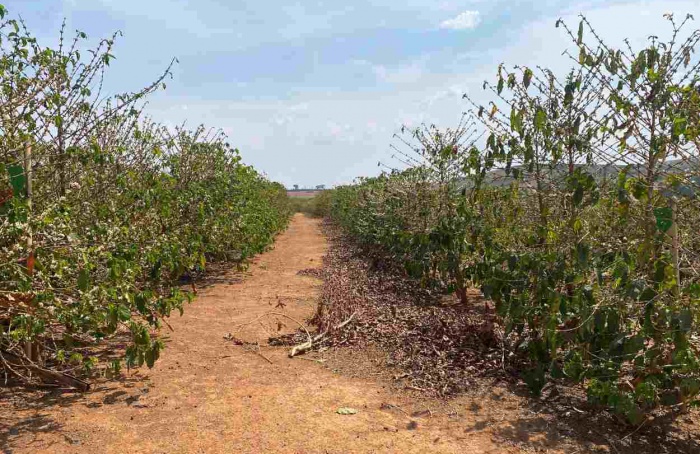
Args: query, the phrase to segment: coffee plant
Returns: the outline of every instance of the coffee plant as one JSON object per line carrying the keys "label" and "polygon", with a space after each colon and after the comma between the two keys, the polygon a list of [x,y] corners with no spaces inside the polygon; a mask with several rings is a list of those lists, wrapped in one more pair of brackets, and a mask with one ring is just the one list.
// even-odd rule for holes
{"label": "coffee plant", "polygon": [[285,187],[267,180],[253,168],[242,163],[238,151],[231,148],[221,134],[201,127],[193,131],[163,127],[144,117],[141,107],[146,96],[164,86],[170,67],[153,84],[137,92],[105,96],[102,80],[110,65],[116,34],[86,53],[86,34],[79,32],[70,40],[62,29],[57,49],[42,47],[19,19],[8,18],[6,9],[0,5],[0,264],[0,363],[6,379],[10,376],[26,381],[44,380],[80,383],[67,375],[93,371],[100,363],[94,352],[105,340],[117,337],[125,346],[124,358],[112,357],[99,369],[115,375],[122,367],[153,366],[164,346],[155,333],[173,312],[181,314],[196,288],[187,288],[185,279],[203,271],[210,261],[224,261],[243,266],[250,257],[266,249],[287,223],[289,215]]}
{"label": "coffee plant", "polygon": [[423,126],[401,137],[400,160],[408,167],[334,190],[331,217],[360,242],[377,247],[404,265],[408,274],[431,286],[455,293],[468,305],[467,286],[477,287],[494,304],[504,335],[504,342],[530,391],[538,395],[549,380],[564,380],[583,385],[590,403],[605,408],[637,425],[655,408],[681,409],[697,403],[700,387],[700,208],[697,197],[700,184],[700,63],[694,53],[700,37],[700,30],[688,31],[690,16],[679,22],[669,14],[670,34],[668,42],[651,35],[645,48],[634,50],[627,41],[621,50],[607,45],[583,16],[576,30],[557,22],[575,50],[566,52],[574,68],[560,76],[542,66],[508,68],[499,66],[495,83],[483,83],[493,101],[484,106],[465,94],[471,110],[455,131]]}

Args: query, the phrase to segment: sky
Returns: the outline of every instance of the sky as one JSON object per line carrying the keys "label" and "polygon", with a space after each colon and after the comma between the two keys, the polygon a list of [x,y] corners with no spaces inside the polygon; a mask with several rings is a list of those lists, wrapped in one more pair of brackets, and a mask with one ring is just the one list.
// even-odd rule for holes
{"label": "sky", "polygon": [[[170,126],[185,123],[193,128],[200,124],[223,130],[247,163],[287,186],[344,185],[358,176],[371,176],[391,166],[399,166],[390,147],[403,124],[411,128],[424,123],[445,127],[456,126],[468,106],[461,96],[466,93],[478,101],[489,99],[482,89],[483,80],[494,81],[498,64],[542,66],[565,72],[571,62],[561,53],[571,46],[562,29],[555,28],[556,19],[562,18],[575,30],[582,12],[606,41],[620,46],[624,37],[641,46],[651,34],[668,37],[671,29],[661,15],[673,12],[680,18],[691,12],[700,22],[700,2],[679,0],[627,1],[605,0],[572,1],[440,0],[329,0],[296,2],[275,0],[41,0],[4,2],[12,15],[21,15],[41,43],[55,43],[62,20],[66,20],[68,29],[85,31],[94,43],[118,30],[123,33],[114,50],[116,58],[107,79],[107,89],[116,92],[139,90],[158,77],[173,58],[179,59],[165,90],[153,94],[145,111],[154,119]],[[700,28],[696,20],[691,28]]]}

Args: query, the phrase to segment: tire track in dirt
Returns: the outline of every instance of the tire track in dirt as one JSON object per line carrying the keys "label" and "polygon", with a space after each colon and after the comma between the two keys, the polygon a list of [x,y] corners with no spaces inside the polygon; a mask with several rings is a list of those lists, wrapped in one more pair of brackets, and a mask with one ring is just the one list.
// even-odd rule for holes
{"label": "tire track in dirt", "polygon": [[[269,311],[282,312],[300,321],[312,314],[320,283],[316,278],[296,275],[299,270],[321,266],[326,244],[317,221],[296,214],[288,230],[278,238],[273,249],[257,258],[246,273],[227,272],[199,290],[199,296],[185,311],[185,315],[169,320],[175,332],[168,333],[168,347],[152,371],[143,369],[119,382],[101,382],[95,391],[82,395],[21,395],[6,393],[0,404],[1,425],[0,447],[4,452],[65,453],[377,453],[490,453],[517,452],[516,447],[496,446],[488,429],[476,431],[467,411],[456,417],[440,416],[419,419],[417,429],[408,429],[409,419],[392,404],[410,408],[413,400],[373,381],[340,376],[311,361],[286,358],[287,348],[264,346],[266,339],[277,330],[272,317],[249,323]],[[261,341],[261,352],[274,363],[270,365],[264,358],[223,338],[229,332],[248,342]],[[360,410],[353,416],[338,415],[335,410],[346,405]],[[281,334],[297,329],[292,322],[286,320]],[[236,331],[236,325],[247,324]]]}

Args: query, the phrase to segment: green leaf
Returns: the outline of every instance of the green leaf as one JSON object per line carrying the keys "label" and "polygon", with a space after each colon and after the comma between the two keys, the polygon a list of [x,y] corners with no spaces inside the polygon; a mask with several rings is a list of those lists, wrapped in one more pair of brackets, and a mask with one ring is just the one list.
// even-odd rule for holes
{"label": "green leaf", "polygon": [[641,201],[645,201],[648,197],[647,187],[644,182],[636,178],[628,178],[624,184],[626,190],[630,193],[637,199]]}
{"label": "green leaf", "polygon": [[501,77],[499,77],[499,80],[497,86],[497,93],[500,95],[503,90],[504,86],[504,79]]}
{"label": "green leaf", "polygon": [[142,292],[141,292],[134,297],[134,302],[138,311],[142,314],[147,314],[147,307],[146,305],[148,301],[147,295]]}
{"label": "green leaf", "polygon": [[523,374],[523,378],[531,394],[535,396],[539,396],[543,388],[547,381],[544,368],[541,365],[527,370]]}
{"label": "green leaf", "polygon": [[514,109],[513,107],[510,117],[510,121],[511,129],[519,133],[522,133],[523,125],[522,118],[523,112]]}
{"label": "green leaf", "polygon": [[526,89],[529,87],[533,74],[533,72],[528,68],[526,68],[524,72],[523,79],[523,83]]}
{"label": "green leaf", "polygon": [[25,196],[26,184],[26,177],[25,172],[23,166],[18,164],[7,166],[7,170],[10,178],[10,183],[13,189],[14,197],[20,197]]}
{"label": "green leaf", "polygon": [[686,130],[687,124],[687,119],[682,117],[678,117],[673,120],[673,135],[674,137],[678,137],[684,134]]}
{"label": "green leaf", "polygon": [[542,108],[538,108],[535,117],[535,125],[536,129],[541,131],[545,128],[547,117],[545,112]]}
{"label": "green leaf", "polygon": [[654,215],[656,219],[656,225],[659,230],[664,233],[668,231],[672,226],[672,209],[668,207],[663,207],[654,209]]}
{"label": "green leaf", "polygon": [[78,289],[82,291],[86,291],[89,287],[90,280],[89,279],[89,272],[85,269],[81,269],[78,276]]}
{"label": "green leaf", "polygon": [[585,371],[581,354],[578,352],[573,352],[564,364],[564,374],[570,378],[577,381],[581,379]]}
{"label": "green leaf", "polygon": [[152,368],[154,365],[156,360],[155,353],[153,349],[147,349],[145,353],[144,358],[148,368]]}
{"label": "green leaf", "polygon": [[581,45],[583,40],[584,24],[583,19],[579,24],[577,38],[577,44],[580,45]]}
{"label": "green leaf", "polygon": [[564,105],[568,106],[573,102],[574,96],[575,85],[571,83],[570,83],[565,86],[565,90]]}
{"label": "green leaf", "polygon": [[116,313],[119,321],[125,322],[131,319],[131,313],[128,307],[124,305],[120,305],[115,309],[117,309]]}

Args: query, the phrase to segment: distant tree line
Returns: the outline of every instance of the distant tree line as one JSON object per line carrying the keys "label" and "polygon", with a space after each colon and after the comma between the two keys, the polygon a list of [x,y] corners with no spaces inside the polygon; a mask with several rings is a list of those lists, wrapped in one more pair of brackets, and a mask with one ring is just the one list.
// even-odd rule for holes
{"label": "distant tree line", "polygon": [[305,191],[322,190],[326,190],[325,185],[317,185],[313,188],[300,188],[298,184],[294,184],[292,189],[290,190],[293,191]]}

